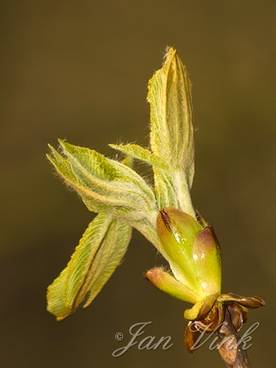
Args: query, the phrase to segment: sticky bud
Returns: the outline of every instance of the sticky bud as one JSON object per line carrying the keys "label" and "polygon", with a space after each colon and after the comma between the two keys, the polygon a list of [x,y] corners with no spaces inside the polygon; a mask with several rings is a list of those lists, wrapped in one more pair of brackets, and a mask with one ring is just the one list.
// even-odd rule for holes
{"label": "sticky bud", "polygon": [[196,293],[202,299],[210,295],[220,293],[221,281],[221,269],[219,248],[215,237],[212,231],[208,226],[204,225],[191,216],[179,210],[171,208],[167,208],[160,211],[157,220],[157,231],[160,239],[162,250],[166,257],[176,278],[177,279]]}

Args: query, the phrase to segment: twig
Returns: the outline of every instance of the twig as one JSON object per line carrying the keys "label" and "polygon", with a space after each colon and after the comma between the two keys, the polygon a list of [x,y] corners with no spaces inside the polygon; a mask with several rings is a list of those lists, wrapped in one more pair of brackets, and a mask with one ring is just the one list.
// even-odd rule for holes
{"label": "twig", "polygon": [[230,314],[228,309],[226,306],[225,314],[225,318],[223,323],[219,331],[219,335],[221,339],[221,344],[218,350],[221,357],[224,361],[227,368],[249,368],[249,363],[248,356],[246,350],[243,350],[241,344],[239,344],[240,339],[236,330],[232,322]]}

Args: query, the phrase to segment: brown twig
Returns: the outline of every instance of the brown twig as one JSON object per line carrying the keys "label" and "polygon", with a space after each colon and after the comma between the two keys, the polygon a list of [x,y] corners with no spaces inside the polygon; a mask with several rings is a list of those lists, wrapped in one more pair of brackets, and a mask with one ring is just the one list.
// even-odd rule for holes
{"label": "brown twig", "polygon": [[231,316],[227,307],[226,306],[225,314],[225,318],[223,323],[219,330],[219,334],[221,341],[220,346],[218,350],[221,357],[226,364],[226,368],[249,368],[249,362],[246,350],[242,350],[242,345],[238,343],[240,339],[236,330],[232,322]]}

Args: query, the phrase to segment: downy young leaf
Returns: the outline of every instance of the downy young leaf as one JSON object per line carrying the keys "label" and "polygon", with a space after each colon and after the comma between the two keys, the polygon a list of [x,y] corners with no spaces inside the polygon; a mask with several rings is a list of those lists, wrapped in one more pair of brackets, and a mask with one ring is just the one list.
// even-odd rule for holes
{"label": "downy young leaf", "polygon": [[102,246],[97,253],[89,274],[85,285],[89,290],[88,297],[84,306],[85,307],[89,306],[98,294],[106,282],[110,277],[120,263],[126,251],[131,238],[131,233],[132,227],[126,223],[119,220],[113,220],[107,233]]}
{"label": "downy young leaf", "polygon": [[154,186],[156,194],[157,202],[159,206],[159,209],[161,209],[169,207],[178,208],[179,206],[178,200],[176,192],[173,181],[173,176],[171,172],[171,171],[159,169],[159,168],[154,167],[153,169],[154,175]]}
{"label": "downy young leaf", "polygon": [[122,221],[113,219],[110,215],[102,213],[96,216],[84,233],[67,266],[48,288],[47,298],[48,304],[47,308],[49,312],[55,315],[58,320],[61,320],[73,313],[78,306],[84,302],[86,307],[97,295],[120,263],[127,249],[131,236],[131,227]]}
{"label": "downy young leaf", "polygon": [[167,53],[162,68],[157,71],[149,82],[148,99],[151,110],[151,127],[150,142],[153,153],[161,157],[174,167],[184,169],[191,177],[191,167],[193,166],[194,150],[192,115],[191,90],[191,84],[189,80],[187,70],[178,56],[175,49],[170,48]]}
{"label": "downy young leaf", "polygon": [[89,187],[76,175],[69,160],[56,151],[53,147],[49,146],[51,151],[47,156],[48,159],[52,164],[55,168],[57,172],[64,180],[67,185],[73,189],[79,194],[83,201],[89,209],[93,212],[98,212],[106,210],[110,206],[114,206],[115,210],[117,205],[119,208],[122,206],[122,202],[117,199],[112,200],[112,199],[91,191]]}
{"label": "downy young leaf", "polygon": [[82,147],[75,146],[60,140],[63,156],[51,147],[51,154],[47,156],[58,172],[65,180],[68,185],[78,192],[88,209],[94,212],[99,212],[109,210],[115,217],[128,218],[128,220],[141,219],[156,208],[154,193],[141,176],[129,167],[122,163],[109,159],[95,151]]}
{"label": "downy young leaf", "polygon": [[129,155],[135,158],[145,162],[151,165],[154,173],[155,189],[157,200],[158,205],[159,203],[159,208],[163,208],[169,206],[177,207],[178,205],[175,190],[173,186],[172,180],[171,169],[165,160],[159,157],[153,153],[149,150],[135,144],[119,144],[121,145],[110,144],[111,147],[121,152]]}
{"label": "downy young leaf", "polygon": [[[192,118],[191,87],[186,68],[182,63],[174,48],[169,48],[162,68],[157,71],[149,82],[147,98],[150,105],[150,115],[151,125],[150,142],[151,148],[154,154],[166,161],[171,170],[165,170],[165,174],[159,171],[155,171],[155,188],[159,202],[159,207],[165,206],[173,206],[176,201],[178,203],[177,207],[194,216],[194,210],[191,203],[189,190],[192,184],[194,172],[194,144]],[[169,181],[173,185],[174,193],[172,198],[172,192],[167,183]]]}
{"label": "downy young leaf", "polygon": [[167,170],[169,169],[169,167],[165,161],[159,157],[154,154],[149,150],[136,144],[109,144],[110,147],[123,153],[133,157],[149,164],[155,167],[160,168]]}

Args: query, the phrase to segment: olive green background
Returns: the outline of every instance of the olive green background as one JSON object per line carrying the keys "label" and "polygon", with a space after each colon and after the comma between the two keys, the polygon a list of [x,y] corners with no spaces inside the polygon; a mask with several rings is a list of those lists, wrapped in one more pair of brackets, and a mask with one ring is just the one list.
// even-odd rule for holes
{"label": "olive green background", "polygon": [[[275,97],[276,1],[91,1],[9,1],[0,2],[1,52],[0,114],[1,134],[0,156],[1,168],[0,319],[0,364],[4,367],[51,367],[55,368],[90,367],[222,367],[217,354],[209,352],[206,347],[190,356],[183,348],[183,310],[186,305],[154,290],[143,278],[143,271],[165,262],[139,234],[135,234],[124,262],[91,307],[79,312],[59,324],[45,311],[45,289],[63,267],[92,216],[74,193],[70,192],[56,176],[45,158],[48,142],[55,144],[57,137],[67,138],[72,143],[89,146],[114,156],[114,152],[107,148],[107,143],[130,142],[147,144],[149,113],[145,98],[147,81],[161,63],[166,45],[174,45],[188,66],[193,84],[193,98],[196,133],[196,173],[192,197],[196,206],[215,228],[223,249],[224,290],[247,295],[261,295],[267,300],[267,308],[250,312],[250,323],[257,320],[262,323],[253,336],[253,346],[249,351],[254,367],[268,367],[274,364],[275,315],[275,232],[276,150]],[[167,351],[140,351],[133,349],[119,359],[111,358],[112,351],[123,344],[114,339],[115,331],[122,331],[126,343],[128,328],[137,321],[153,321],[146,335],[162,336],[171,335],[175,346]]]}

